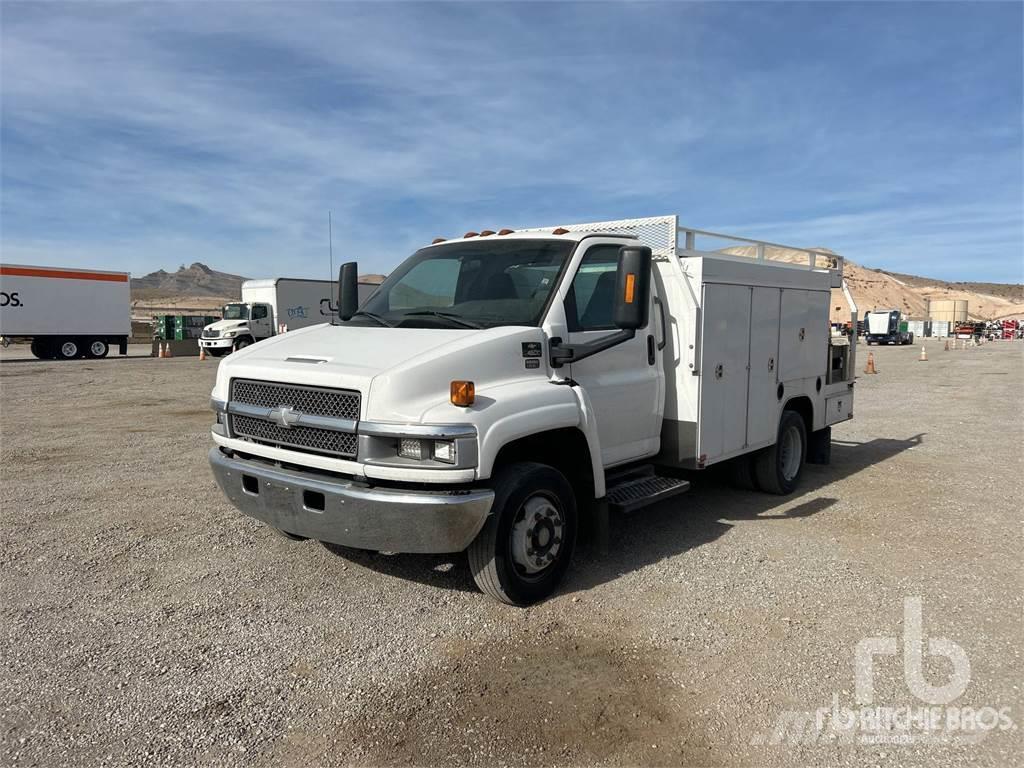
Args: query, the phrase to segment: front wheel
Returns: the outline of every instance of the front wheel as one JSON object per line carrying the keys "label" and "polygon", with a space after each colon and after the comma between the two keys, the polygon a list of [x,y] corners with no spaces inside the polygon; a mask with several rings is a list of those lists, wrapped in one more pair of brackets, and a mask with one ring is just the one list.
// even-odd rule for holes
{"label": "front wheel", "polygon": [[511,464],[499,472],[493,484],[495,495],[492,511],[483,528],[468,549],[468,559],[476,584],[484,593],[501,602],[521,606],[533,604],[549,596],[557,587],[568,568],[575,543],[577,527],[576,500],[570,484],[562,474],[548,465],[529,462]]}
{"label": "front wheel", "polygon": [[243,337],[236,340],[233,345],[233,351],[238,351],[245,348],[253,343],[251,339],[246,337]]}
{"label": "front wheel", "polygon": [[807,433],[803,418],[796,411],[786,410],[781,416],[776,443],[760,453],[755,460],[755,471],[758,484],[762,491],[780,495],[787,495],[797,487],[806,457],[807,447]]}

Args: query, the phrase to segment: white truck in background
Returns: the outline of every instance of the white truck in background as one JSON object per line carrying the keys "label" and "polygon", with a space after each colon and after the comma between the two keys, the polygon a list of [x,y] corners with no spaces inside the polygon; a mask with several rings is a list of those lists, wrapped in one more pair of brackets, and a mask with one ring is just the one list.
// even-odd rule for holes
{"label": "white truck in background", "polygon": [[[294,538],[312,538],[347,547],[395,552],[466,553],[478,587],[497,600],[522,606],[545,598],[567,571],[581,520],[589,516],[606,539],[608,511],[633,511],[689,489],[680,473],[730,461],[743,483],[771,493],[787,494],[797,487],[805,461],[828,462],[831,425],[852,418],[856,342],[829,333],[830,292],[843,287],[856,321],[856,307],[843,279],[843,257],[806,250],[806,265],[766,260],[771,244],[680,227],[675,215],[520,231],[483,232],[425,245],[395,270],[364,305],[358,306],[355,263],[342,265],[337,320],[290,333],[234,355],[220,364],[210,403],[216,414],[209,460],[222,491],[241,511]],[[698,250],[695,240],[706,236],[755,245],[755,258]]]}
{"label": "white truck in background", "polygon": [[[280,278],[245,281],[241,287],[241,302],[224,305],[222,319],[204,327],[199,344],[209,354],[218,357],[283,332],[324,323],[336,317],[337,308],[333,303],[337,285],[332,281]],[[377,286],[359,283],[359,297],[365,301]]]}
{"label": "white truck in background", "polygon": [[122,355],[127,354],[127,345],[131,330],[130,274],[122,272],[7,264],[0,264],[0,336],[7,342],[14,339],[29,339],[32,354],[37,358],[69,360],[82,357],[105,358],[111,347],[116,346]]}
{"label": "white truck in background", "polygon": [[877,309],[866,313],[865,332],[866,343],[870,345],[875,344],[883,344],[908,345],[913,344],[914,334],[909,330],[907,321],[898,309]]}

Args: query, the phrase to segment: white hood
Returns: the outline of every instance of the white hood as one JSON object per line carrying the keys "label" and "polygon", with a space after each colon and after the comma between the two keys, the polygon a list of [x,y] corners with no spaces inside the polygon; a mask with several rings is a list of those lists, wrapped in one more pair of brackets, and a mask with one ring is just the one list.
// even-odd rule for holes
{"label": "white hood", "polygon": [[247,320],[220,320],[208,325],[204,327],[204,330],[216,330],[222,332],[238,328],[247,327]]}
{"label": "white hood", "polygon": [[356,389],[363,393],[363,418],[403,421],[419,421],[426,410],[448,400],[450,380],[465,379],[474,381],[478,392],[487,385],[546,375],[546,365],[536,369],[524,369],[522,342],[543,342],[543,334],[540,328],[508,327],[485,329],[390,328],[319,325],[272,337],[235,353],[220,363],[214,397],[226,399],[229,378],[252,378],[335,388]]}

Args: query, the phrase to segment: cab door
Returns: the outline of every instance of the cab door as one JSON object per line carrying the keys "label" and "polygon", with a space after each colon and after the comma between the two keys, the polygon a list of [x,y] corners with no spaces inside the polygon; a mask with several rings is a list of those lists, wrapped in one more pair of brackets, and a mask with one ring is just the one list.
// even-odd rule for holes
{"label": "cab door", "polygon": [[[607,467],[654,455],[659,451],[665,392],[664,372],[661,357],[660,306],[654,306],[654,282],[653,278],[647,328],[639,329],[631,340],[569,365],[569,376],[586,391],[596,414],[603,466]],[[564,301],[569,344],[587,343],[616,332],[612,319],[618,257],[622,242],[597,242],[588,243]]]}
{"label": "cab door", "polygon": [[270,305],[265,303],[256,303],[252,306],[250,318],[250,329],[253,335],[254,339],[258,340],[274,336],[273,321]]}

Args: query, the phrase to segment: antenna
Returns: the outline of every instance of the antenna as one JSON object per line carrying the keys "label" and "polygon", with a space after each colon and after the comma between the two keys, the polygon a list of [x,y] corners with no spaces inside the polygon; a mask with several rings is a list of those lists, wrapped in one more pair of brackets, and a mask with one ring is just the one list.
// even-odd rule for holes
{"label": "antenna", "polygon": [[[330,262],[329,285],[332,285],[336,277],[333,271],[333,250],[332,215],[330,209],[328,212],[329,234],[329,258]],[[333,325],[335,321],[335,317],[333,315],[330,320],[330,324]]]}

